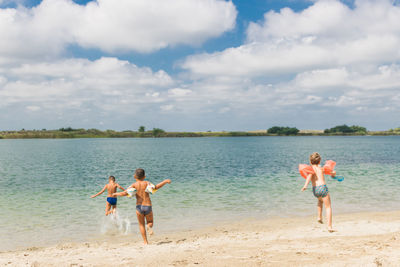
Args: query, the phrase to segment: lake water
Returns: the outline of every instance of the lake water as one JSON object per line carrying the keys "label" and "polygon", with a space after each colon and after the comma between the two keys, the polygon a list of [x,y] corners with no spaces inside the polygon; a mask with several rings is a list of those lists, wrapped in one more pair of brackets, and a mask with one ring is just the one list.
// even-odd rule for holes
{"label": "lake water", "polygon": [[309,154],[317,150],[325,160],[332,159],[337,162],[337,173],[346,177],[342,183],[326,177],[335,213],[400,209],[400,137],[362,137],[265,137],[125,139],[13,140],[0,140],[0,241],[0,251],[36,246],[44,246],[67,241],[86,241],[104,237],[111,234],[115,236],[138,235],[134,199],[119,198],[118,203],[119,218],[116,223],[104,216],[106,194],[90,200],[91,195],[97,193],[108,181],[108,175],[114,175],[122,186],[126,187],[133,182],[133,173],[136,168],[144,168],[149,181],[157,183],[166,178],[172,179],[172,184],[167,185],[152,196],[156,231],[164,233],[209,226],[215,223],[251,218],[266,218],[278,216],[304,216],[314,214],[316,201],[311,192],[311,187],[305,192],[299,192],[304,183],[297,169],[299,163],[307,163]]}

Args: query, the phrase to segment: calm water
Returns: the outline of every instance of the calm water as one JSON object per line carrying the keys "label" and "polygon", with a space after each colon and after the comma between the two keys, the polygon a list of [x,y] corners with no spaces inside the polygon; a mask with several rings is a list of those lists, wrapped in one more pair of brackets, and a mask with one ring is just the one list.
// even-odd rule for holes
{"label": "calm water", "polygon": [[315,151],[320,152],[323,158],[337,161],[337,173],[346,177],[342,183],[327,178],[335,212],[374,211],[400,209],[400,137],[237,137],[232,138],[118,139],[26,140],[0,140],[0,241],[0,251],[33,246],[41,246],[67,241],[82,241],[103,238],[108,235],[119,236],[138,236],[134,200],[123,198],[118,199],[119,219],[104,218],[105,194],[93,199],[88,198],[102,189],[109,175],[114,175],[122,186],[129,186],[133,181],[132,175],[135,168],[143,167],[149,180],[155,183],[170,177],[174,183],[165,187],[152,196],[155,215],[155,231],[164,232],[208,226],[216,222],[236,220],[249,217],[294,216],[310,215],[315,212],[315,200],[310,190],[301,194],[300,190],[304,182],[297,170],[298,163],[307,163],[309,154]]}

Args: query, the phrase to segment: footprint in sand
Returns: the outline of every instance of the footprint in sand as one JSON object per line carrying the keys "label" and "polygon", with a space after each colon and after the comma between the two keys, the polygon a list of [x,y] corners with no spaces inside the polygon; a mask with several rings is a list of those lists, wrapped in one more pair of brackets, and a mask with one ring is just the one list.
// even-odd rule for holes
{"label": "footprint in sand", "polygon": [[168,243],[172,243],[172,241],[160,241],[162,242],[158,242],[157,245],[168,244]]}
{"label": "footprint in sand", "polygon": [[183,265],[187,265],[188,263],[188,261],[186,260],[180,260],[172,262],[172,265],[176,266]]}

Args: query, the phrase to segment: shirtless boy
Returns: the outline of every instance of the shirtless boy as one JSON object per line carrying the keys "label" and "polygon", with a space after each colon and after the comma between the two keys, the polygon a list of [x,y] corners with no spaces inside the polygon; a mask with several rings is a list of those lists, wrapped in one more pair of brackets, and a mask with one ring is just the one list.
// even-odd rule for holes
{"label": "shirtless boy", "polygon": [[91,198],[94,198],[101,194],[106,190],[107,190],[107,199],[105,213],[106,216],[112,213],[114,214],[116,210],[117,201],[117,197],[113,197],[113,193],[117,193],[117,188],[120,188],[121,190],[125,190],[125,189],[115,182],[115,177],[110,175],[109,179],[109,183],[105,185],[103,189],[99,192],[96,194],[91,196]]}
{"label": "shirtless boy", "polygon": [[[152,227],[154,222],[153,219],[152,205],[149,193],[145,190],[151,183],[143,180],[147,177],[145,177],[145,171],[139,168],[135,170],[134,178],[137,181],[127,188],[132,188],[136,189],[136,212],[139,225],[139,228],[145,244],[149,244],[148,243],[145,225],[147,221],[147,230],[151,236],[153,233]],[[170,179],[166,179],[160,183],[155,186],[155,190],[159,189],[168,183],[168,184],[172,183]],[[128,195],[127,191],[119,193],[114,193],[113,196],[126,196]]]}
{"label": "shirtless boy", "polygon": [[[310,162],[312,167],[314,171],[314,174],[309,174],[303,187],[300,191],[305,191],[311,180],[313,188],[313,193],[316,198],[318,198],[318,222],[323,224],[322,217],[322,213],[323,205],[324,203],[326,211],[326,215],[328,222],[328,232],[334,232],[332,225],[332,212],[330,195],[325,180],[324,175],[323,168],[319,165],[321,161],[321,157],[318,152],[314,152],[314,153],[310,155]],[[334,170],[331,175],[334,177],[337,174]]]}

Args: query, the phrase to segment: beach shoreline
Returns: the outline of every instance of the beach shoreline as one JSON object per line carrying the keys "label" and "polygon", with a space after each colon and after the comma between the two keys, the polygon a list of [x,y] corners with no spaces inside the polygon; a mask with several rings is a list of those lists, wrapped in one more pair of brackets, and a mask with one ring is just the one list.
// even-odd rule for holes
{"label": "beach shoreline", "polygon": [[34,247],[18,251],[0,252],[0,266],[148,266],[152,265],[161,266],[307,266],[396,266],[400,261],[400,210],[388,212],[372,212],[339,214],[334,216],[334,228],[338,231],[330,234],[326,229],[326,224],[318,224],[314,216],[287,218],[276,218],[264,220],[249,219],[228,224],[222,224],[197,230],[178,232],[150,236],[150,245],[144,247],[139,235],[130,237],[98,241],[78,243],[63,243],[53,246],[40,248]]}

